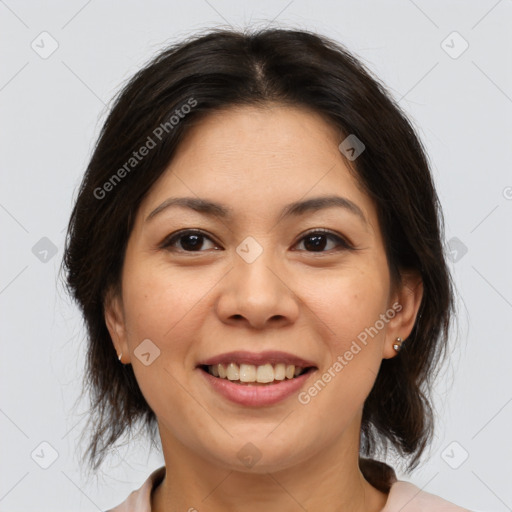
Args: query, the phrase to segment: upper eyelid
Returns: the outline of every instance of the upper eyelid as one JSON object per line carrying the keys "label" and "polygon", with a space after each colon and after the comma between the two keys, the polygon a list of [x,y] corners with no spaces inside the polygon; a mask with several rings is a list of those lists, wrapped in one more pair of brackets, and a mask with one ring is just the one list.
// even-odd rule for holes
{"label": "upper eyelid", "polygon": [[203,230],[190,228],[188,229],[179,230],[165,237],[160,246],[168,245],[171,241],[176,240],[183,236],[190,234],[195,234],[203,236],[211,240],[212,242],[217,243],[214,236]]}
{"label": "upper eyelid", "polygon": [[324,235],[330,237],[337,239],[345,246],[350,249],[354,249],[354,244],[345,236],[332,231],[325,228],[313,228],[299,235],[295,245],[302,241],[307,236],[319,233]]}

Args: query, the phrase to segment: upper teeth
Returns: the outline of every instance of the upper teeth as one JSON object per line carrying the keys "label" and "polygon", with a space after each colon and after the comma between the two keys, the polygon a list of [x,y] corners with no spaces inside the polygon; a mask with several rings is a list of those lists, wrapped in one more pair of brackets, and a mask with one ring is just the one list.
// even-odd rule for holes
{"label": "upper teeth", "polygon": [[268,383],[276,380],[281,381],[286,378],[291,379],[301,374],[304,368],[300,367],[295,367],[295,365],[288,365],[281,363],[274,365],[268,363],[263,365],[257,366],[249,364],[242,364],[230,363],[226,365],[222,364],[212,365],[208,366],[208,372],[216,377],[225,378],[232,381],[251,382]]}

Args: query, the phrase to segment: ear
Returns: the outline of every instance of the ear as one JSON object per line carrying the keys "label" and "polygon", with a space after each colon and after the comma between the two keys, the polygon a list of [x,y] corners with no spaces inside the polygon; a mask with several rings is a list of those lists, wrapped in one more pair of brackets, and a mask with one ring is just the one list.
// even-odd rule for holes
{"label": "ear", "polygon": [[130,363],[130,357],[129,346],[127,341],[125,321],[124,320],[124,313],[121,298],[119,294],[111,289],[107,293],[104,302],[104,311],[105,321],[118,356],[122,354],[121,362],[124,364]]}
{"label": "ear", "polygon": [[388,359],[396,356],[397,354],[393,347],[397,337],[400,337],[404,342],[410,334],[413,329],[423,296],[423,284],[421,274],[417,271],[411,270],[401,272],[402,279],[401,283],[392,295],[392,299],[390,305],[390,309],[396,312],[395,316],[389,321],[383,353],[383,358]]}

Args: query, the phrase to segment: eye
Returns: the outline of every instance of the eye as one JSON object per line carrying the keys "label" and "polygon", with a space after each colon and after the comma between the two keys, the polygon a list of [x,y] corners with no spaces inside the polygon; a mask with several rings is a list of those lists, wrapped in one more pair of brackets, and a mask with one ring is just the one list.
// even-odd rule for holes
{"label": "eye", "polygon": [[207,235],[200,231],[194,230],[186,230],[175,233],[166,238],[161,245],[161,248],[165,248],[171,250],[175,249],[177,244],[181,244],[181,250],[187,252],[203,252],[200,248],[204,248],[205,240],[209,240],[212,244],[214,248],[218,248]]}
{"label": "eye", "polygon": [[[161,243],[161,248],[169,250],[178,250],[184,252],[203,252],[208,249],[219,250],[219,247],[213,242],[211,238],[201,231],[197,230],[184,230],[172,234]],[[309,252],[326,252],[338,246],[340,250],[349,250],[353,248],[346,240],[330,231],[322,229],[317,229],[308,233],[302,237],[297,245],[304,244],[305,249],[300,249]],[[209,241],[210,247],[205,247],[205,243],[207,246]]]}
{"label": "eye", "polygon": [[[317,229],[310,232],[301,238],[298,245],[303,244],[308,252],[326,252],[325,248],[329,245],[329,241],[334,241],[334,245],[342,246],[340,250],[344,249],[349,250],[353,248],[348,242],[339,236],[327,230]],[[333,249],[330,246],[327,251]]]}

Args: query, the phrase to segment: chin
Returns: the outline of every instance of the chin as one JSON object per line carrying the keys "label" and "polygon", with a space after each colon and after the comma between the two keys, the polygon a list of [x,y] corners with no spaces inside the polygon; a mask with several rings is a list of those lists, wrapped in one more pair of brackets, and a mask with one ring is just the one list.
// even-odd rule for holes
{"label": "chin", "polygon": [[292,438],[288,438],[285,445],[281,439],[277,439],[273,442],[265,435],[246,437],[245,436],[239,437],[217,453],[210,453],[212,462],[227,469],[244,473],[261,474],[276,472],[284,470],[306,461],[308,458],[308,454],[304,452],[298,452],[297,447],[298,443],[294,442]]}

